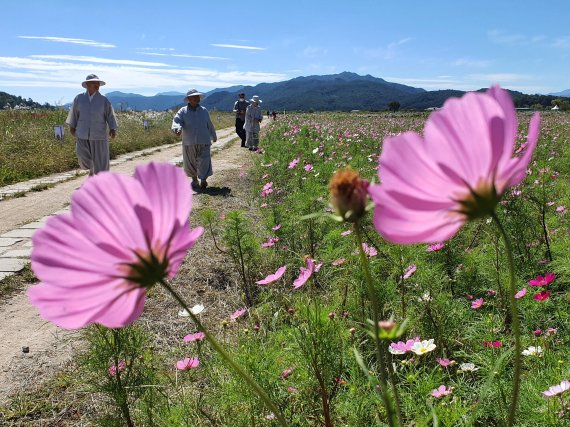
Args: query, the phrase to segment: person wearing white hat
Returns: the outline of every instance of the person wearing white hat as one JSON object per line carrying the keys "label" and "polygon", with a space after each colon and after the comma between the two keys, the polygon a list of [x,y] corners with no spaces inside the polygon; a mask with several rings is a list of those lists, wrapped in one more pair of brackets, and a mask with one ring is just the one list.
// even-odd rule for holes
{"label": "person wearing white hat", "polygon": [[192,178],[192,188],[197,190],[199,185],[202,190],[208,188],[207,178],[213,174],[211,158],[211,143],[217,141],[217,137],[215,129],[207,109],[199,104],[206,95],[194,89],[190,89],[183,100],[188,103],[178,111],[173,119],[171,129],[178,136],[182,135],[183,166],[187,176]]}
{"label": "person wearing white hat", "polygon": [[76,96],[66,119],[71,134],[76,137],[76,152],[80,167],[89,170],[89,177],[103,171],[110,170],[110,157],[108,136],[115,138],[118,127],[117,120],[111,102],[104,96],[99,93],[99,88],[105,84],[96,74],[89,74],[81,84],[87,91]]}
{"label": "person wearing white hat", "polygon": [[259,144],[259,136],[260,126],[263,116],[260,106],[261,101],[258,95],[254,95],[250,101],[250,105],[247,107],[246,111],[244,129],[246,132],[246,145],[250,151],[257,151]]}

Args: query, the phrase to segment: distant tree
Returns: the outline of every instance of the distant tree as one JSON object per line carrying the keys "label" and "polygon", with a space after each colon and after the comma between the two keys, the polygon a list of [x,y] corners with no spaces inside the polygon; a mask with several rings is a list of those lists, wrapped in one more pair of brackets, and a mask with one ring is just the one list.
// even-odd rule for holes
{"label": "distant tree", "polygon": [[570,110],[570,99],[556,98],[551,101],[552,106],[558,106],[560,110],[565,111],[566,111]]}
{"label": "distant tree", "polygon": [[388,104],[388,106],[389,110],[395,112],[399,110],[400,108],[400,103],[396,101],[393,101]]}
{"label": "distant tree", "polygon": [[536,110],[544,110],[544,106],[542,104],[538,103],[537,104],[533,104],[531,107],[531,109]]}

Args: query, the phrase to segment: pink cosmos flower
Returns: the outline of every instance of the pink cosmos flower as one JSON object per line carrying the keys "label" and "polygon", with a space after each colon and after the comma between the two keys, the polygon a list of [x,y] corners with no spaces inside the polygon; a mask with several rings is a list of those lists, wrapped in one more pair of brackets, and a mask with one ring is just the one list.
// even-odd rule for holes
{"label": "pink cosmos flower", "polygon": [[441,242],[440,242],[428,246],[427,251],[429,252],[433,252],[441,250],[445,245],[445,243]]}
{"label": "pink cosmos flower", "polygon": [[452,365],[455,364],[455,361],[445,358],[446,359],[438,358],[436,359],[438,363],[439,364],[443,367],[447,367]]}
{"label": "pink cosmos flower", "polygon": [[158,282],[175,275],[186,254],[203,232],[203,227],[189,228],[189,215],[192,204],[192,193],[183,170],[169,164],[152,163],[137,167],[133,177],[105,172],[90,178],[72,197],[71,212],[53,217],[33,237],[32,268],[41,283],[28,289],[29,299],[39,310],[42,317],[65,329],[76,329],[96,322],[111,328],[128,325],[138,318],[143,311],[147,289]]}
{"label": "pink cosmos flower", "polygon": [[203,341],[201,340],[205,339],[205,334],[202,332],[198,332],[196,333],[187,335],[182,339],[186,342]]}
{"label": "pink cosmos flower", "polygon": [[318,272],[323,264],[321,263],[316,265],[313,259],[309,257],[306,257],[306,263],[307,267],[300,267],[300,273],[293,283],[293,288],[297,289],[303,286],[308,280],[314,272]]}
{"label": "pink cosmos flower", "polygon": [[518,123],[513,103],[509,94],[498,86],[494,86],[484,93],[471,92],[464,95],[461,99],[453,98],[447,100],[442,109],[431,114],[426,124],[423,137],[413,132],[407,132],[384,141],[379,163],[379,176],[381,184],[369,186],[369,193],[375,203],[374,225],[381,235],[391,242],[407,244],[445,241],[452,237],[466,221],[485,216],[492,212],[507,188],[519,184],[526,177],[526,171],[538,138],[540,118],[538,114],[533,115],[529,127],[526,151],[519,157],[513,157],[513,149],[518,137]]}
{"label": "pink cosmos flower", "polygon": [[478,309],[482,307],[485,303],[483,298],[479,298],[475,300],[471,303],[471,308],[474,309]]}
{"label": "pink cosmos flower", "polygon": [[404,273],[403,278],[403,279],[407,279],[411,277],[416,271],[417,270],[417,266],[415,264],[411,264],[406,270]]}
{"label": "pink cosmos flower", "polygon": [[389,352],[392,354],[397,355],[404,354],[412,350],[413,345],[416,343],[422,342],[421,341],[419,337],[415,337],[414,339],[407,340],[406,342],[400,341],[396,343],[391,343],[389,347]]}
{"label": "pink cosmos flower", "polygon": [[483,341],[483,346],[485,347],[498,348],[502,347],[502,342],[500,341]]}
{"label": "pink cosmos flower", "polygon": [[514,296],[515,299],[519,299],[526,295],[527,291],[527,289],[525,288],[523,288],[514,295]]}
{"label": "pink cosmos flower", "polygon": [[282,224],[278,224],[272,227],[273,232],[274,231],[275,231],[279,230],[282,226]]}
{"label": "pink cosmos flower", "polygon": [[235,321],[240,317],[244,315],[244,314],[249,310],[245,307],[235,311],[234,313],[230,315],[230,319],[233,321]]}
{"label": "pink cosmos flower", "polygon": [[444,385],[442,385],[432,391],[431,396],[435,397],[436,398],[441,398],[446,396],[452,393],[452,388],[450,387],[448,388]]}
{"label": "pink cosmos flower", "polygon": [[283,379],[287,379],[291,374],[293,371],[293,369],[294,368],[290,367],[286,369],[281,373],[281,378]]}
{"label": "pink cosmos flower", "polygon": [[270,274],[262,280],[256,281],[256,284],[261,285],[267,285],[272,283],[278,280],[282,277],[286,270],[286,266],[283,266],[278,268],[276,272],[272,274]]}
{"label": "pink cosmos flower", "polygon": [[332,264],[334,266],[338,266],[344,263],[347,260],[344,258],[339,258],[339,259],[332,261],[331,265]]}
{"label": "pink cosmos flower", "polygon": [[289,163],[288,168],[288,169],[292,169],[296,167],[300,160],[301,159],[297,158],[293,160]]}
{"label": "pink cosmos flower", "polygon": [[271,247],[275,245],[279,240],[279,238],[277,237],[269,237],[267,241],[261,244],[261,247]]}
{"label": "pink cosmos flower", "polygon": [[362,243],[362,248],[364,252],[368,257],[372,257],[377,256],[378,253],[376,248],[373,246],[369,245],[366,243]]}
{"label": "pink cosmos flower", "polygon": [[307,172],[311,172],[309,171],[313,170],[313,165],[309,163],[304,166],[304,170]]}
{"label": "pink cosmos flower", "polygon": [[561,394],[570,389],[570,381],[566,380],[563,380],[560,384],[549,387],[549,389],[543,392],[543,395],[548,398],[548,397],[552,397]]}
{"label": "pink cosmos flower", "polygon": [[533,299],[537,301],[544,301],[550,298],[551,292],[547,291],[541,291],[543,292],[538,293],[533,296]]}
{"label": "pink cosmos flower", "polygon": [[126,369],[126,363],[124,359],[122,359],[118,361],[117,365],[113,364],[113,365],[109,367],[108,372],[109,376],[113,377],[116,376],[116,375],[118,371],[122,371]]}
{"label": "pink cosmos flower", "polygon": [[[347,236],[351,234],[352,232],[352,230],[347,230],[343,232],[342,231],[341,236],[345,237],[343,236]],[[569,231],[570,233],[570,230]]]}
{"label": "pink cosmos flower", "polygon": [[177,361],[176,366],[177,370],[188,370],[193,369],[198,367],[200,363],[199,359],[194,357],[195,358],[185,358],[179,361]]}
{"label": "pink cosmos flower", "polygon": [[538,276],[534,279],[528,280],[528,284],[533,287],[539,287],[546,286],[551,283],[555,280],[556,276],[554,273],[549,272],[547,273],[546,273],[544,277],[542,276]]}

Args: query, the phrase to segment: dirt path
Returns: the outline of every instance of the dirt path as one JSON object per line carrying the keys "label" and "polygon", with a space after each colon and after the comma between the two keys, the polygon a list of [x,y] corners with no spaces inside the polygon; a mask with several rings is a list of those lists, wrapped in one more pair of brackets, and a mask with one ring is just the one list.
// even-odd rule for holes
{"label": "dirt path", "polygon": [[[69,362],[77,348],[81,346],[80,333],[73,331],[65,331],[41,319],[34,307],[30,305],[24,292],[13,296],[0,304],[0,403],[5,402],[8,396],[25,390],[32,385],[52,376]],[[74,190],[87,178],[80,177],[75,179],[58,184],[54,187],[41,192],[32,192],[21,198],[3,200],[0,204],[0,234],[16,228],[21,225],[38,220],[66,207]],[[231,188],[233,183],[225,181],[230,177],[239,181],[239,172],[255,155],[235,142],[235,134],[228,132],[226,137],[225,148],[212,155],[214,174],[208,181],[213,188]],[[113,167],[113,171],[132,175],[136,165],[152,161],[167,162],[181,155],[180,145],[144,157],[140,157]],[[199,208],[208,199],[206,194],[195,196],[193,202],[194,208]]]}

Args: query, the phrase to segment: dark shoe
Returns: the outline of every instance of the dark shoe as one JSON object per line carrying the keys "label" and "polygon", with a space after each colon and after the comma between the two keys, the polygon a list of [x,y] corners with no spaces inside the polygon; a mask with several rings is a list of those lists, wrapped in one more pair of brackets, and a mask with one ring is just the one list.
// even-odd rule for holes
{"label": "dark shoe", "polygon": [[208,184],[206,180],[202,180],[201,183],[200,188],[203,190],[207,188],[208,186]]}
{"label": "dark shoe", "polygon": [[191,187],[194,189],[195,189],[199,187],[199,181],[197,179],[193,179],[191,183]]}

